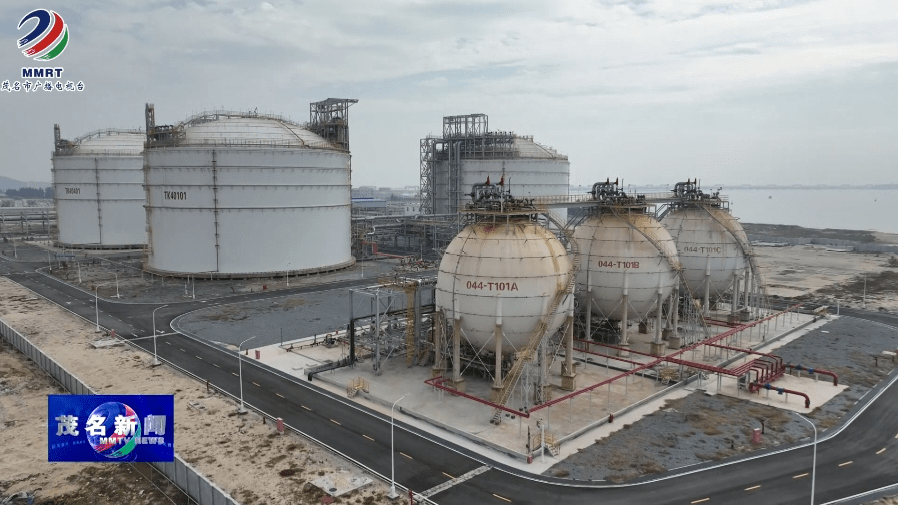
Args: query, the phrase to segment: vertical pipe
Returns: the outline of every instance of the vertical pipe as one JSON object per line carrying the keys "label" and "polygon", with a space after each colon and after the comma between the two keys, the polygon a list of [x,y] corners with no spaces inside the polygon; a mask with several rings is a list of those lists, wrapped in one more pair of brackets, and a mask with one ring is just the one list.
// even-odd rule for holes
{"label": "vertical pipe", "polygon": [[574,317],[573,308],[573,295],[571,295],[571,300],[569,313],[567,323],[567,330],[565,336],[566,355],[565,358],[566,371],[569,376],[573,376],[573,315]]}
{"label": "vertical pipe", "polygon": [[739,296],[739,272],[734,272],[733,277],[732,293],[731,308],[731,315],[736,316],[737,312],[737,308]]}
{"label": "vertical pipe", "polygon": [[704,312],[703,316],[710,316],[710,255],[706,260],[705,282],[704,301],[704,306],[703,310]]}
{"label": "vertical pipe", "polygon": [[453,365],[452,380],[457,384],[460,380],[460,351],[461,329],[460,317],[457,297],[454,298],[453,319]]}
{"label": "vertical pipe", "polygon": [[501,388],[503,384],[502,371],[502,346],[503,342],[502,323],[502,300],[500,296],[497,300],[496,322],[494,330],[495,352],[495,363],[494,388]]}
{"label": "vertical pipe", "polygon": [[380,341],[381,325],[380,314],[379,289],[375,291],[375,296],[374,301],[375,305],[374,309],[375,315],[375,327],[373,332],[375,341],[375,358],[374,367],[376,375],[380,375]]}
{"label": "vertical pipe", "polygon": [[677,282],[674,292],[672,313],[673,317],[673,321],[672,336],[677,338],[677,329],[679,321],[679,298],[680,294],[679,287],[679,282]]}
{"label": "vertical pipe", "polygon": [[591,329],[592,299],[591,272],[587,272],[587,287],[585,299],[586,306],[585,317],[585,322],[586,334],[584,337],[585,340],[590,340],[592,334]]}
{"label": "vertical pipe", "polygon": [[443,368],[442,364],[443,358],[442,354],[445,329],[445,315],[442,310],[438,310],[435,314],[434,327],[434,376],[438,373],[442,373]]}
{"label": "vertical pipe", "polygon": [[622,298],[623,311],[621,318],[621,340],[620,345],[624,347],[628,346],[627,324],[628,322],[628,272],[624,271],[624,286]]}
{"label": "vertical pipe", "polygon": [[663,287],[661,274],[659,272],[658,281],[656,310],[655,333],[654,344],[662,344],[661,333],[662,333],[663,299]]}
{"label": "vertical pipe", "polygon": [[750,268],[746,268],[744,275],[745,275],[744,288],[743,300],[745,309],[749,311],[750,282],[751,284],[751,272]]}

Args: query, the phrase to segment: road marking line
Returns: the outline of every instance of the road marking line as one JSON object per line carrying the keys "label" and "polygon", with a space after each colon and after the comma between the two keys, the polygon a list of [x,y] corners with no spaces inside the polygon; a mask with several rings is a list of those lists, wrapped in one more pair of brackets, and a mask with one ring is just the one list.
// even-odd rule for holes
{"label": "road marking line", "polygon": [[196,356],[197,359],[201,360],[203,359],[199,356]]}
{"label": "road marking line", "polygon": [[801,478],[810,475],[809,473],[805,473],[801,474],[798,475],[794,476],[793,475],[793,479]]}
{"label": "road marking line", "polygon": [[261,387],[258,383],[254,382],[252,382],[252,384],[258,387]]}
{"label": "road marking line", "polygon": [[898,434],[895,434],[897,435],[893,438],[898,439]]}
{"label": "road marking line", "polygon": [[761,487],[761,485],[756,485],[745,489],[745,491],[749,491],[757,489]]}
{"label": "road marking line", "polygon": [[441,472],[442,474],[451,479],[456,479],[453,476],[445,472]]}
{"label": "road marking line", "polygon": [[838,466],[841,467],[849,465],[853,463],[853,461],[850,461],[839,464]]}
{"label": "road marking line", "polygon": [[168,341],[164,342],[166,345],[171,345],[170,342],[166,342]]}
{"label": "road marking line", "polygon": [[413,459],[412,457],[407,454],[406,454],[402,452],[400,452],[401,455],[409,459]]}
{"label": "road marking line", "polygon": [[511,503],[511,500],[502,496],[493,493],[493,496],[506,502]]}
{"label": "road marking line", "polygon": [[239,377],[240,376],[236,373],[232,372],[231,371],[232,375],[237,376]]}
{"label": "road marking line", "polygon": [[182,352],[186,352],[183,348],[179,348]]}
{"label": "road marking line", "polygon": [[877,455],[881,454],[886,451],[886,448],[883,448],[881,449],[877,452],[876,453]]}
{"label": "road marking line", "polygon": [[304,405],[301,405],[302,408],[308,411],[312,411],[313,410]]}
{"label": "road marking line", "polygon": [[329,419],[332,423],[342,426],[340,425],[342,424],[337,421],[333,419]]}
{"label": "road marking line", "polygon": [[278,393],[275,393],[278,397],[285,398],[284,396]]}
{"label": "road marking line", "polygon": [[705,499],[696,500],[691,502],[692,505],[705,502],[710,501],[710,498],[703,498]]}
{"label": "road marking line", "polygon": [[367,435],[363,435],[363,437],[373,442],[376,441],[373,438]]}
{"label": "road marking line", "polygon": [[219,365],[218,365],[214,363],[213,362],[213,366],[220,368]]}

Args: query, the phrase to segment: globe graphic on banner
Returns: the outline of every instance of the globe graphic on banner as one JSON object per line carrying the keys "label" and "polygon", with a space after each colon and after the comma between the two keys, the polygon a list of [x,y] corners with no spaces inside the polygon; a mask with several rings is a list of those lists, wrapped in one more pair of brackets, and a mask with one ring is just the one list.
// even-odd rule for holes
{"label": "globe graphic on banner", "polygon": [[[106,458],[120,460],[127,457],[134,449],[138,443],[135,439],[142,436],[142,428],[137,413],[126,404],[115,402],[109,402],[99,405],[89,416],[86,431],[87,440],[95,451]],[[119,420],[118,424],[127,428],[117,431],[117,417]],[[129,427],[133,424],[133,433]]]}

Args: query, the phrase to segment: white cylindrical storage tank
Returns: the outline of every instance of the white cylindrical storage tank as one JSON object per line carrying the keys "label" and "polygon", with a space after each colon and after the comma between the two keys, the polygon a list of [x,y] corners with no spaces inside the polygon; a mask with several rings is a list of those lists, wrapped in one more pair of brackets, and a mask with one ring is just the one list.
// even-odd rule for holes
{"label": "white cylindrical storage tank", "polygon": [[148,243],[147,268],[162,273],[219,277],[250,277],[292,273],[310,273],[346,267],[354,263],[350,248],[350,154],[296,123],[274,116],[220,112],[201,114],[171,128],[171,133],[156,127],[156,140],[148,140],[146,172]]}
{"label": "white cylindrical storage tank", "polygon": [[56,148],[52,158],[53,184],[58,222],[58,244],[64,246],[95,248],[141,248],[146,242],[143,179],[144,150],[145,133],[139,130],[108,129],[95,131],[71,141],[60,140],[57,126]]}
{"label": "white cylindrical storage tank", "polygon": [[676,243],[679,257],[683,268],[683,280],[694,297],[702,297],[705,292],[705,285],[709,284],[709,295],[714,296],[726,292],[733,284],[734,274],[741,274],[749,264],[743,246],[749,243],[741,224],[728,212],[718,207],[694,205],[677,208],[664,217],[663,222]]}
{"label": "white cylindrical storage tank", "polygon": [[[593,313],[612,320],[621,320],[626,309],[628,318],[644,318],[649,312],[657,309],[659,287],[662,300],[669,296],[678,281],[678,263],[676,247],[671,235],[653,216],[644,213],[623,211],[619,213],[601,212],[589,217],[575,229],[574,236],[579,245],[581,253],[581,267],[577,280],[580,296],[590,298],[593,303]],[[627,294],[627,304],[622,303],[625,290]]]}
{"label": "white cylindrical storage tank", "polygon": [[[435,214],[442,214],[452,212],[451,200],[454,194],[450,187],[450,164],[459,163],[460,191],[463,195],[462,200],[468,200],[466,195],[474,184],[483,184],[489,176],[492,183],[498,183],[503,173],[506,175],[505,186],[518,198],[555,195],[567,195],[569,190],[570,166],[567,156],[560,154],[556,151],[536,143],[530,137],[515,137],[514,142],[514,157],[502,159],[496,158],[482,158],[475,155],[467,157],[463,151],[456,162],[457,153],[451,141],[447,143],[449,160],[444,159],[435,162],[433,170]],[[562,216],[566,216],[566,210],[560,209],[555,212]]]}
{"label": "white cylindrical storage tank", "polygon": [[[459,315],[463,337],[477,350],[495,351],[494,330],[500,313],[504,335],[502,353],[513,353],[524,349],[558,293],[566,287],[570,274],[571,264],[566,249],[550,231],[522,217],[498,224],[482,222],[465,227],[448,246],[439,267],[436,289],[436,308],[443,311],[448,321]],[[554,332],[562,325],[571,305],[566,300],[558,307],[556,316],[550,323],[547,334]]]}

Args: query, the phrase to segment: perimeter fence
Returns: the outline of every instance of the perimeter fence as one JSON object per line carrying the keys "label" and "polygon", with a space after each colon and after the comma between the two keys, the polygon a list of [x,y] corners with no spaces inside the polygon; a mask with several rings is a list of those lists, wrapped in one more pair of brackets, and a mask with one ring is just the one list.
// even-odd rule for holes
{"label": "perimeter fence", "polygon": [[[218,487],[176,454],[173,462],[157,463],[149,463],[151,467],[175,486],[188,498],[189,502],[201,505],[240,505],[237,501]],[[44,353],[35,345],[0,318],[0,335],[15,348],[32,361],[71,394],[88,395],[96,394],[87,384]]]}

